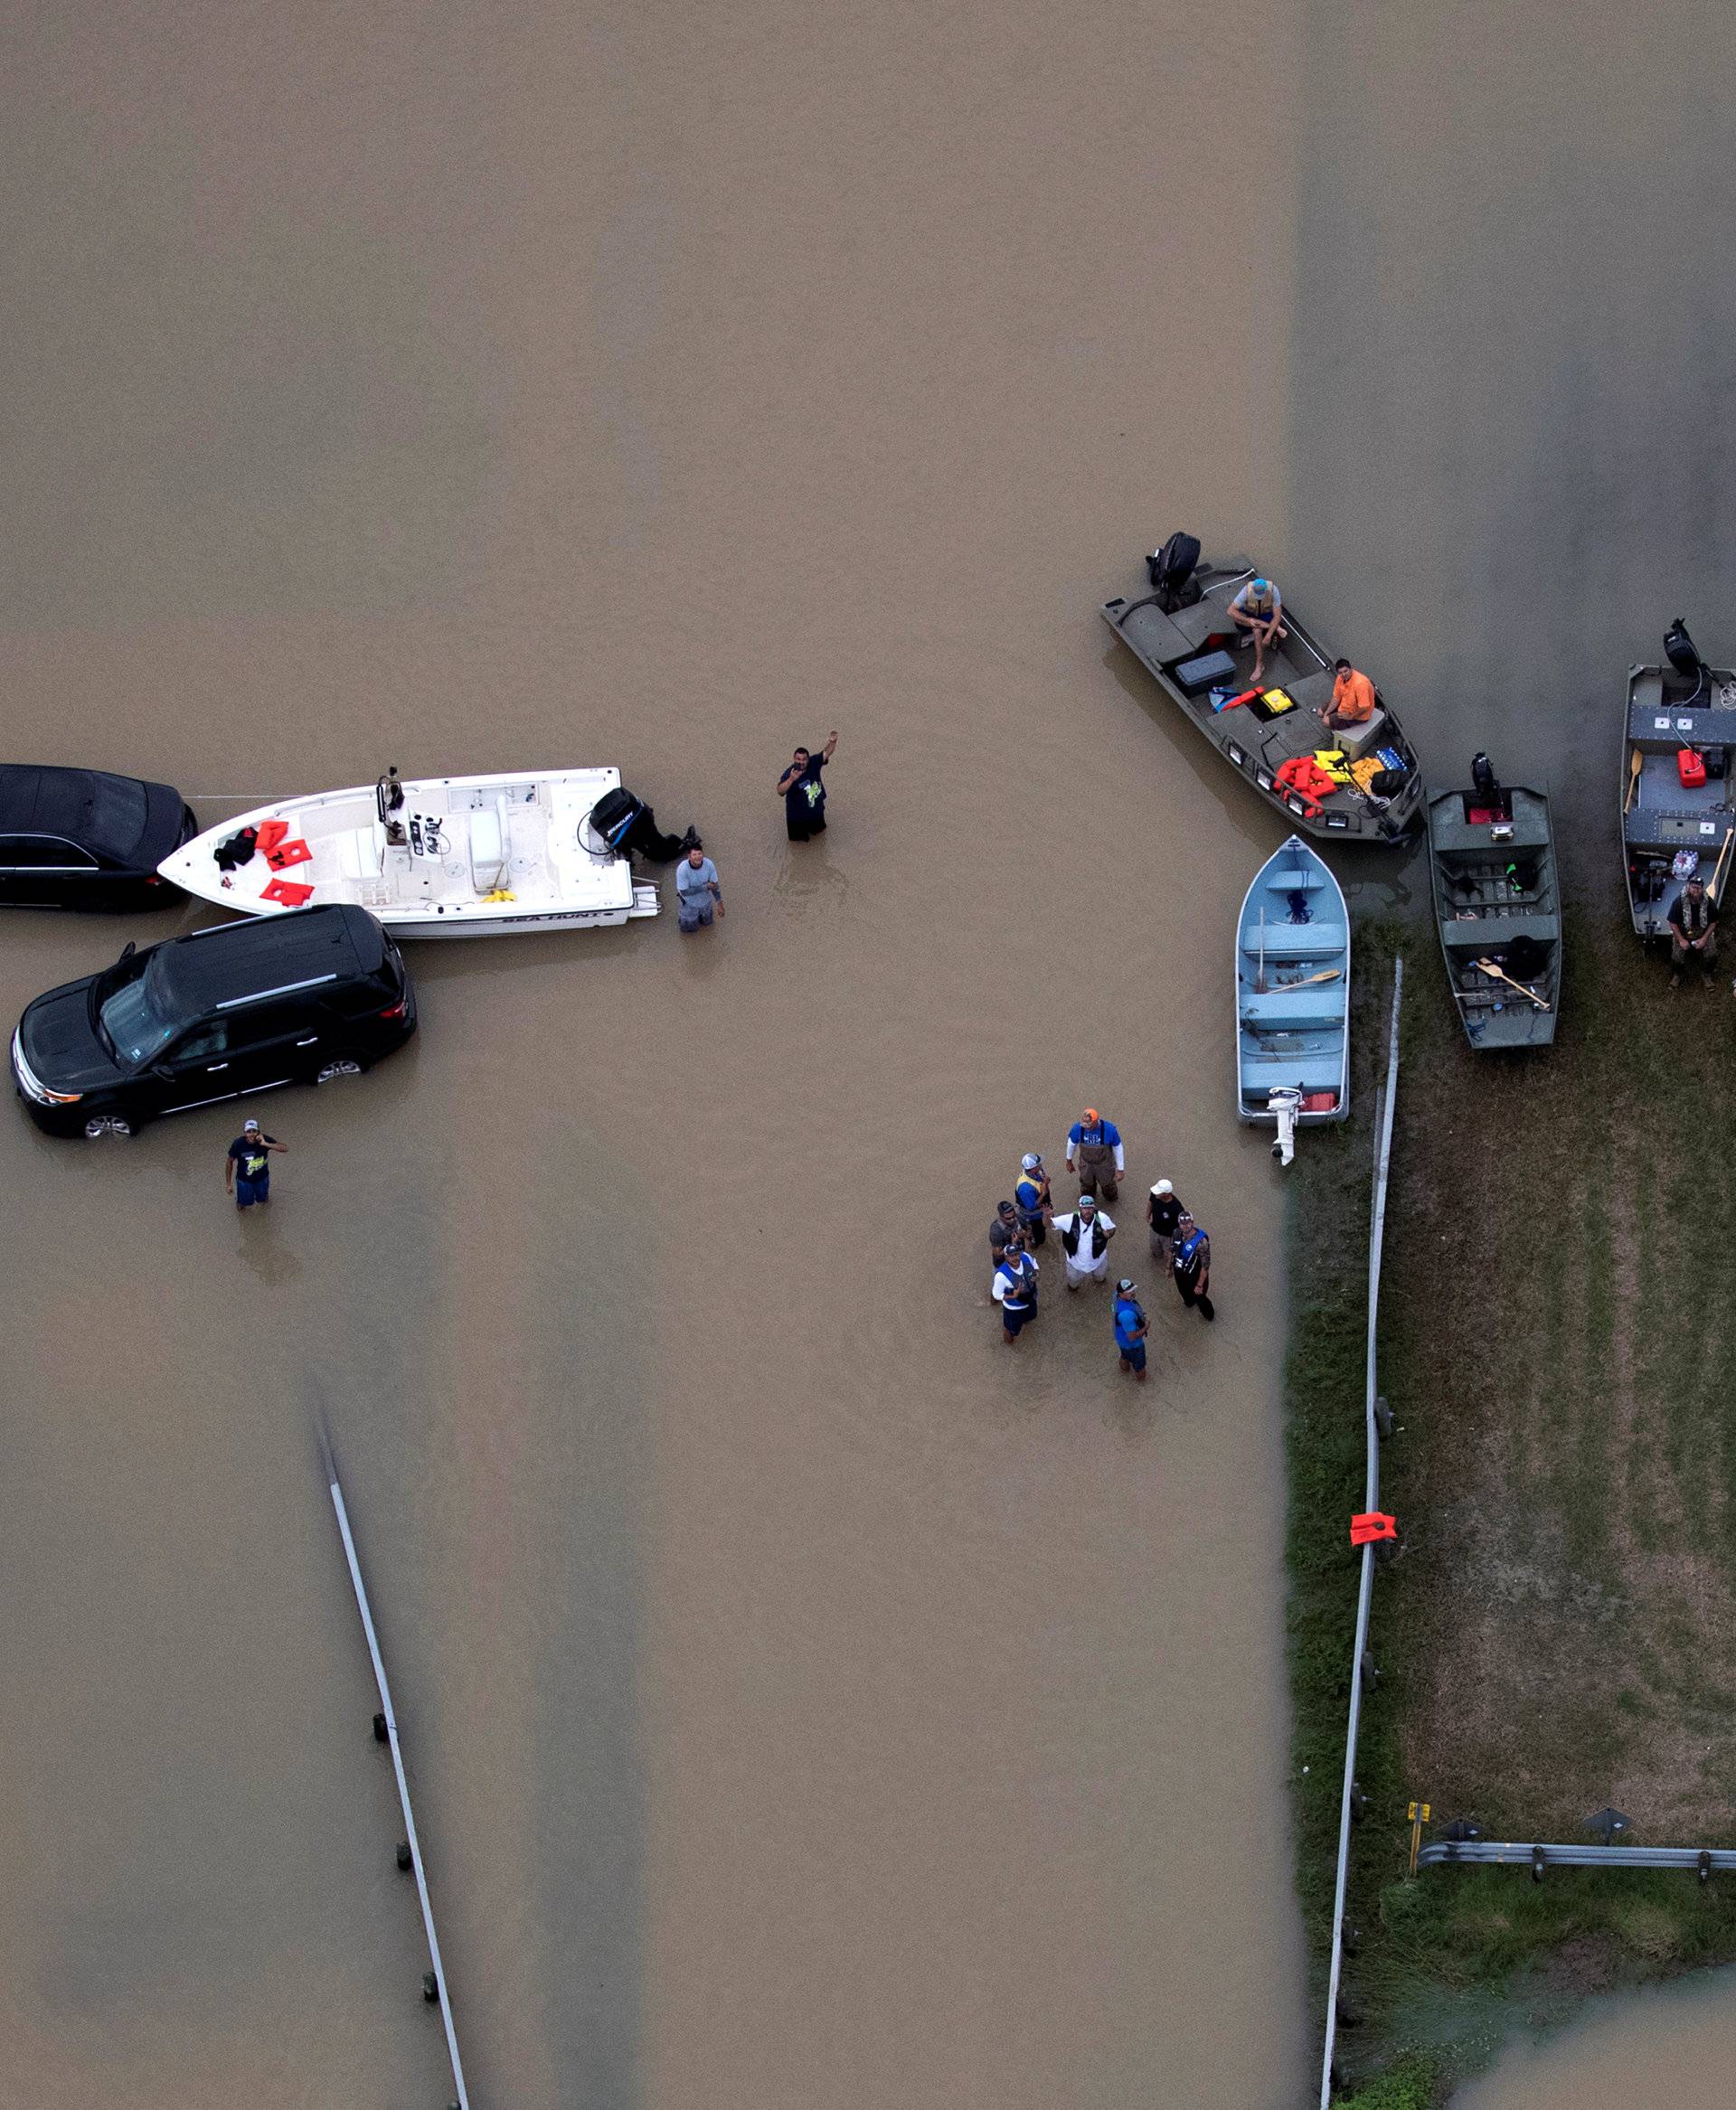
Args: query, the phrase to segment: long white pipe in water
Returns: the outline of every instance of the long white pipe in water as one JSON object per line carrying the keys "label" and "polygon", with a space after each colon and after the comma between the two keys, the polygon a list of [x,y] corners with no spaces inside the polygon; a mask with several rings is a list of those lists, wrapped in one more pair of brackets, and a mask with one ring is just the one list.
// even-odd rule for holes
{"label": "long white pipe in water", "polygon": [[392,1757],[401,1808],[459,2110],[470,2109],[422,1858],[414,1821],[397,1725],[384,1666],[342,1491],[331,1455],[322,1438],[330,1492],[374,1672]]}
{"label": "long white pipe in water", "polygon": [[[1342,1794],[1320,2099],[1321,2110],[1329,2110],[1343,1957],[1343,1941],[1354,1785],[1363,1686],[1363,1671],[1371,1607],[1375,1549],[1372,1543],[1363,1549]],[[1379,1429],[1376,1418],[1377,1383],[1376,1338],[1384,1218],[1399,1061],[1399,1027],[1403,962],[1395,962],[1387,1071],[1379,1121],[1379,1144],[1371,1227],[1365,1378],[1365,1509],[1372,1512],[1379,1506]]]}

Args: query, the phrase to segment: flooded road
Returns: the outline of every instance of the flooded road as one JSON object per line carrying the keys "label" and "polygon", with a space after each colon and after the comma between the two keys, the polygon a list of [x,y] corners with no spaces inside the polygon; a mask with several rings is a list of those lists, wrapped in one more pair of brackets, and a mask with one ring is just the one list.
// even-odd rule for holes
{"label": "flooded road", "polygon": [[[323,1389],[396,1685],[472,2090],[478,2105],[1284,2105],[1307,2088],[1308,2030],[1282,1807],[1278,1191],[1263,1147],[1232,1123],[1224,966],[1241,887],[1281,831],[1168,724],[1093,612],[1174,526],[1278,560],[1312,620],[1392,677],[1430,751],[1490,740],[1514,648],[1543,626],[1554,656],[1523,722],[1566,734],[1683,599],[1728,576],[1729,454],[1681,422],[1726,371],[1709,235],[1682,260],[1656,241],[1719,68],[1562,55],[1533,10],[1547,122],[1487,69],[1436,93],[1451,34],[1324,4],[1246,10],[1233,108],[1219,30],[1107,7],[921,10],[353,8],[330,23],[156,1],[124,13],[77,4],[0,26],[8,323],[0,642],[9,749],[250,796],[408,774],[613,760],[675,827],[696,820],[723,875],[728,920],[691,946],[672,927],[420,953],[420,1039],[365,1081],[269,1103],[282,1159],[269,1221],[238,1222],[220,1187],[232,1116],[201,1113],[100,1151],[0,1122],[10,1392],[0,1432],[0,1784],[13,1815],[0,1870],[0,2027],[16,2099],[69,2106],[438,2102],[446,2086],[360,1641],[308,1428]],[[1050,1307],[1014,1358],[984,1303],[983,1229],[1025,1147],[1050,1155],[1087,1099],[1127,1132],[1133,1195],[1167,1173],[1212,1231],[1221,1318],[1210,1334],[1160,1295],[1153,1384],[1118,1382],[1101,1300]],[[9,922],[0,1010],[175,927]],[[831,834],[805,852],[785,844],[772,787],[791,747],[838,727]],[[1688,114],[1655,177],[1583,198],[1614,122],[1680,89]],[[1590,492],[1638,504],[1609,551],[1574,509]],[[1664,461],[1672,504],[1632,502],[1634,471]],[[1543,202],[1488,239],[1509,182]],[[1620,555],[1667,523],[1648,584]]]}
{"label": "flooded road", "polygon": [[[0,1891],[0,2027],[16,2099],[60,2105],[444,2102],[446,2086],[360,1641],[308,1427],[323,1389],[395,1683],[473,2095],[479,2105],[1125,2105],[1160,2075],[1189,2104],[1285,2104],[1307,2058],[1281,1790],[1278,1192],[1266,1152],[1231,1120],[1222,973],[1240,888],[1279,832],[1173,735],[1093,612],[1171,527],[1274,545],[1283,519],[1292,24],[1274,14],[1246,91],[1268,147],[1239,193],[1262,275],[1237,277],[1218,232],[1179,212],[1218,136],[1220,52],[1201,29],[1133,39],[1121,14],[892,9],[824,24],[802,9],[359,9],[316,33],[278,14],[75,6],[4,31],[10,312],[0,650],[13,749],[249,796],[407,773],[613,759],[675,825],[699,822],[724,877],[728,920],[692,946],[672,926],[420,954],[423,1031],[409,1051],[345,1090],[274,1098],[266,1123],[286,1141],[269,1220],[237,1221],[220,1184],[235,1116],[195,1113],[110,1152],[0,1126],[8,1210],[0,1775],[12,1813]],[[1102,1296],[1052,1305],[1015,1359],[985,1301],[984,1229],[1025,1147],[1051,1155],[1087,1099],[1127,1131],[1134,1195],[1168,1173],[1213,1232],[1222,1315],[1212,1333],[1160,1295],[1154,1383],[1118,1380]],[[179,922],[7,924],[3,1008]],[[792,745],[840,729],[827,840],[792,852],[772,787]],[[1184,389],[1209,313],[1216,412]]]}
{"label": "flooded road", "polygon": [[1493,2078],[1460,2091],[1453,2100],[1459,2110],[1707,2110],[1727,2100],[1736,1982],[1728,1972],[1623,1999],[1558,2038],[1510,2053]]}

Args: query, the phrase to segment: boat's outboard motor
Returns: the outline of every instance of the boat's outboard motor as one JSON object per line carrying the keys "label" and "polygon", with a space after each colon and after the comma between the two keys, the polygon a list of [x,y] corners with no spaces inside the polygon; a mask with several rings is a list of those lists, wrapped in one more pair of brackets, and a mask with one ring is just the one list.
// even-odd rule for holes
{"label": "boat's outboard motor", "polygon": [[1164,612],[1172,614],[1200,600],[1202,590],[1194,573],[1200,560],[1202,546],[1198,538],[1178,531],[1146,559],[1154,595]]}
{"label": "boat's outboard motor", "polygon": [[1501,788],[1486,752],[1480,751],[1472,758],[1471,773],[1473,787],[1480,800],[1486,805],[1494,805],[1499,803]]}
{"label": "boat's outboard motor", "polygon": [[1664,638],[1664,650],[1668,662],[1678,674],[1697,680],[1703,678],[1706,669],[1683,619],[1679,617],[1673,621]]}
{"label": "boat's outboard motor", "polygon": [[592,840],[585,846],[594,848],[599,843],[609,854],[623,855],[637,852],[653,862],[667,863],[682,854],[690,844],[695,832],[690,827],[685,837],[666,836],[658,827],[653,809],[623,786],[609,792],[592,808],[580,833],[583,844],[588,832]]}
{"label": "boat's outboard motor", "polygon": [[1277,1118],[1277,1135],[1271,1147],[1273,1155],[1282,1166],[1288,1167],[1294,1160],[1297,1117],[1304,1097],[1297,1088],[1274,1087],[1269,1091],[1269,1107]]}

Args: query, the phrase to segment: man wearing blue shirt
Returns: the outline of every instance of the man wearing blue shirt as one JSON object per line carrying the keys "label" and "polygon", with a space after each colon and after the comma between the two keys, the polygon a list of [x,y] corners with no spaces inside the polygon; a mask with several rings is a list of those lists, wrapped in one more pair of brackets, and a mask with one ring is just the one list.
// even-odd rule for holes
{"label": "man wearing blue shirt", "polygon": [[704,853],[703,843],[695,837],[676,872],[678,929],[687,934],[712,925],[713,910],[718,917],[724,913],[719,879],[714,864]]}
{"label": "man wearing blue shirt", "polygon": [[1118,1180],[1125,1170],[1125,1153],[1120,1135],[1114,1123],[1104,1120],[1095,1108],[1086,1108],[1082,1117],[1070,1128],[1064,1150],[1068,1172],[1078,1170],[1081,1195],[1095,1193],[1100,1181],[1105,1200],[1117,1199]]}
{"label": "man wearing blue shirt", "polygon": [[1112,1324],[1122,1371],[1131,1371],[1139,1382],[1146,1381],[1146,1339],[1149,1325],[1137,1297],[1136,1284],[1129,1278],[1123,1278],[1118,1283],[1112,1314]]}
{"label": "man wearing blue shirt", "polygon": [[1028,1247],[1040,1247],[1046,1241],[1046,1225],[1052,1214],[1049,1178],[1038,1154],[1025,1154],[1014,1188],[1014,1199],[1024,1239]]}

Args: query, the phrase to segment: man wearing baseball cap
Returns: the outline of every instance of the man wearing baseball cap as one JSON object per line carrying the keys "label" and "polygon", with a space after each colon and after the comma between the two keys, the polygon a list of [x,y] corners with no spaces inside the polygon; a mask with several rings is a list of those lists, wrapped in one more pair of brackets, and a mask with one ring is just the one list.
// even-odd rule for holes
{"label": "man wearing baseball cap", "polygon": [[1041,1247],[1046,1240],[1046,1224],[1052,1214],[1049,1177],[1043,1167],[1040,1154],[1024,1154],[1013,1194],[1023,1234],[1028,1248]]}
{"label": "man wearing baseball cap", "polygon": [[1117,1200],[1118,1181],[1125,1170],[1125,1154],[1121,1135],[1114,1123],[1104,1119],[1095,1108],[1088,1107],[1069,1131],[1064,1152],[1068,1172],[1078,1171],[1081,1194],[1095,1194],[1099,1182],[1105,1200]]}
{"label": "man wearing baseball cap", "polygon": [[1136,1286],[1131,1278],[1123,1277],[1118,1282],[1112,1313],[1112,1323],[1122,1371],[1130,1371],[1142,1384],[1146,1379],[1146,1338],[1149,1324],[1137,1301]]}
{"label": "man wearing baseball cap", "polygon": [[257,1119],[246,1119],[242,1134],[228,1147],[225,1172],[225,1192],[233,1193],[238,1210],[244,1210],[256,1204],[269,1205],[269,1153],[285,1151],[287,1146],[262,1132]]}
{"label": "man wearing baseball cap", "polygon": [[1169,1179],[1160,1179],[1149,1191],[1147,1208],[1151,1255],[1167,1272],[1173,1260],[1175,1240],[1184,1208]]}

